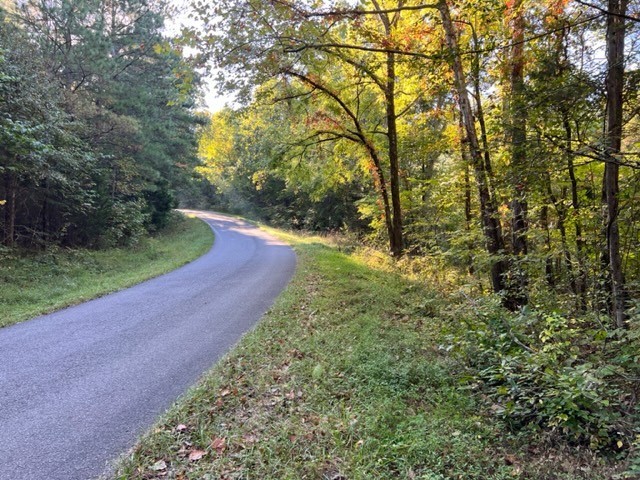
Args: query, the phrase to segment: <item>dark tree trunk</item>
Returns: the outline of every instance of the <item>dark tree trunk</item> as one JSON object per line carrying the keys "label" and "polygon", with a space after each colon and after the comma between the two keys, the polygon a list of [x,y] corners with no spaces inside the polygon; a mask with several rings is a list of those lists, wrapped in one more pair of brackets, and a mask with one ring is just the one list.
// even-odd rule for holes
{"label": "dark tree trunk", "polygon": [[627,0],[609,0],[608,4],[607,29],[607,55],[608,71],[606,81],[607,106],[606,143],[605,157],[604,190],[606,216],[605,221],[610,283],[611,311],[616,326],[622,329],[625,325],[625,308],[626,298],[625,287],[620,250],[620,238],[618,222],[619,208],[619,165],[617,155],[621,151],[623,104],[625,21],[623,17],[626,13]]}
{"label": "dark tree trunk", "polygon": [[16,195],[17,183],[14,175],[8,171],[4,173],[4,184],[6,200],[4,207],[4,235],[3,242],[5,246],[12,247],[15,245],[15,229],[16,207]]}
{"label": "dark tree trunk", "polygon": [[395,55],[392,53],[387,53],[387,79],[385,93],[387,128],[390,168],[391,203],[393,210],[393,216],[392,220],[393,228],[393,240],[391,248],[391,252],[393,256],[401,256],[404,248],[402,213],[400,198],[400,191],[399,186],[400,182],[398,148],[397,121],[395,107]]}
{"label": "dark tree trunk", "polygon": [[540,222],[545,234],[544,241],[546,254],[545,257],[545,278],[549,286],[553,288],[556,284],[553,263],[551,244],[551,237],[549,229],[549,208],[545,203],[540,210]]}
{"label": "dark tree trunk", "polygon": [[571,187],[571,203],[573,212],[576,241],[576,254],[578,265],[578,271],[575,277],[576,293],[578,301],[578,308],[581,312],[586,310],[586,295],[587,281],[584,255],[586,246],[582,230],[582,226],[580,216],[580,208],[581,208],[578,191],[578,186],[573,159],[572,148],[572,139],[573,135],[567,112],[563,110],[562,114],[565,133],[567,167],[569,175]]}
{"label": "dark tree trunk", "polygon": [[374,165],[374,171],[373,171],[375,186],[376,186],[383,204],[385,223],[389,240],[390,251],[393,253],[398,250],[396,243],[396,237],[392,220],[392,215],[387,185],[378,154],[375,148],[363,138],[363,142]]}
{"label": "dark tree trunk", "polygon": [[[384,82],[380,82],[384,95],[385,103],[387,130],[389,166],[389,184],[391,191],[391,204],[393,215],[391,220],[392,228],[390,234],[391,242],[391,253],[395,258],[402,255],[404,247],[402,209],[400,199],[400,179],[398,145],[397,120],[395,100],[396,96],[396,60],[395,53],[386,52],[386,78]],[[387,38],[391,38],[393,30],[399,19],[399,13],[390,18],[387,12],[383,11],[379,2],[373,1],[374,6],[379,12],[378,16],[383,27]]]}
{"label": "dark tree trunk", "polygon": [[[497,209],[494,204],[488,180],[488,174],[479,144],[468,94],[466,81],[459,52],[455,29],[450,14],[448,4],[443,0],[438,5],[445,32],[445,38],[450,57],[450,63],[454,74],[456,91],[459,107],[467,138],[479,196],[482,224],[488,253],[494,257],[491,267],[491,279],[493,291],[497,293],[505,293],[505,275],[507,271],[507,266],[505,260],[498,257],[504,254],[504,242]],[[504,298],[504,304],[509,308],[514,309],[518,307],[517,302],[511,295],[507,294]]]}
{"label": "dark tree trunk", "polygon": [[[480,54],[478,53],[472,57],[473,83],[474,95],[476,106],[477,118],[481,134],[480,138],[484,156],[485,167],[490,187],[492,181],[493,175],[489,149],[487,131],[483,108],[481,100],[480,71]],[[475,28],[472,31],[474,43],[474,49],[479,50],[481,49]]]}
{"label": "dark tree trunk", "polygon": [[[472,212],[472,198],[471,183],[469,171],[470,160],[466,142],[465,140],[464,127],[461,119],[460,118],[459,127],[459,133],[461,141],[461,157],[463,162],[464,174],[464,193],[465,231],[469,237],[470,235],[473,221]],[[475,270],[473,262],[473,242],[470,238],[467,243],[468,253],[468,257],[467,261],[469,274],[473,275]]]}
{"label": "dark tree trunk", "polygon": [[511,88],[510,103],[510,129],[512,186],[513,198],[511,203],[512,215],[512,237],[513,253],[518,256],[527,254],[527,204],[526,200],[527,184],[524,172],[526,165],[526,112],[524,101],[524,19],[522,12],[522,0],[516,0],[513,5],[512,35],[510,84]]}

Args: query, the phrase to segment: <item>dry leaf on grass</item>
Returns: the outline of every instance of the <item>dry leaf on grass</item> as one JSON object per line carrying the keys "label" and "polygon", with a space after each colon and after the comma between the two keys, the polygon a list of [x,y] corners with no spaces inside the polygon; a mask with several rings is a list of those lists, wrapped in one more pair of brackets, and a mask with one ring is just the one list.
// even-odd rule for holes
{"label": "dry leaf on grass", "polygon": [[217,437],[212,441],[211,446],[218,454],[222,454],[226,448],[226,438],[224,437]]}
{"label": "dry leaf on grass", "polygon": [[165,461],[163,460],[159,460],[150,467],[152,471],[162,471],[167,469],[167,465]]}
{"label": "dry leaf on grass", "polygon": [[192,450],[189,455],[189,460],[194,461],[200,460],[206,453],[204,450]]}

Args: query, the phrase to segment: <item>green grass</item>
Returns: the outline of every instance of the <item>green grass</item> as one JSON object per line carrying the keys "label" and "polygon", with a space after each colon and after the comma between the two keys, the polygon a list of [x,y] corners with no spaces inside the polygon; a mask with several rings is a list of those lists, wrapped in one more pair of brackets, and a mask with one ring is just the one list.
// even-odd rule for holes
{"label": "green grass", "polygon": [[200,256],[210,249],[213,242],[213,234],[208,225],[195,218],[176,217],[175,221],[164,231],[152,237],[144,238],[133,248],[116,248],[96,251],[88,250],[64,250],[60,249],[43,252],[0,253],[0,326],[5,326],[125,288],[172,270]]}
{"label": "green grass", "polygon": [[515,438],[479,406],[472,393],[460,386],[454,365],[438,347],[439,328],[438,311],[448,306],[437,293],[375,264],[374,259],[342,254],[317,239],[279,234],[296,248],[299,263],[295,278],[261,322],[195,387],[189,391],[118,465],[117,479],[333,479],[485,479],[603,479],[607,470],[590,457],[558,449],[551,452],[529,444],[531,437]]}

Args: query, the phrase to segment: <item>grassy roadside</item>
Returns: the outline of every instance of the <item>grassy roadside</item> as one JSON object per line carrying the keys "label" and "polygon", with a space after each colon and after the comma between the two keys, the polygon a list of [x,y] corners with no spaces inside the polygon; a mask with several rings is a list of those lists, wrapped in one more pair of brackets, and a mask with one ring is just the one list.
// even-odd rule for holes
{"label": "grassy roadside", "polygon": [[208,225],[198,219],[177,217],[175,222],[160,234],[144,239],[133,248],[116,248],[97,251],[83,250],[60,250],[17,255],[0,252],[0,327],[5,326],[118,290],[170,271],[204,254],[212,245],[213,235]]}
{"label": "grassy roadside", "polygon": [[254,331],[246,335],[236,348],[195,387],[182,398],[118,466],[117,479],[332,479],[388,479],[395,478],[432,480],[455,479],[609,479],[607,467],[599,464],[586,453],[561,451],[536,453],[535,447],[507,434],[503,427],[480,409],[470,392],[459,387],[454,366],[438,347],[438,312],[447,306],[442,298],[422,285],[385,270],[372,267],[371,260],[341,253],[316,238],[283,237],[295,247],[300,262],[294,280]]}

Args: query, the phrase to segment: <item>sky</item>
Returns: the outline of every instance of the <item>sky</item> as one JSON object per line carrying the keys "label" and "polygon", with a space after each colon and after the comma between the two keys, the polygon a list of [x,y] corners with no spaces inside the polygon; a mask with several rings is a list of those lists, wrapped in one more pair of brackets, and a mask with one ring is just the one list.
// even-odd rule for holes
{"label": "sky", "polygon": [[[168,34],[178,34],[183,26],[192,26],[196,24],[194,19],[189,17],[191,9],[190,4],[192,0],[170,0],[171,4],[174,5],[179,13],[172,18],[168,19],[165,27]],[[234,103],[231,95],[221,95],[218,91],[214,78],[208,77],[204,79],[204,98],[205,108],[211,112],[215,112],[223,109],[225,105]]]}
{"label": "sky", "polygon": [[222,109],[228,104],[232,104],[233,100],[231,96],[227,95],[220,95],[215,84],[215,81],[211,78],[207,78],[205,81],[205,94],[204,98],[206,107],[211,113],[218,111]]}

